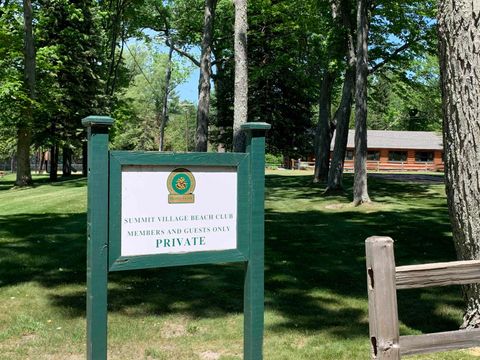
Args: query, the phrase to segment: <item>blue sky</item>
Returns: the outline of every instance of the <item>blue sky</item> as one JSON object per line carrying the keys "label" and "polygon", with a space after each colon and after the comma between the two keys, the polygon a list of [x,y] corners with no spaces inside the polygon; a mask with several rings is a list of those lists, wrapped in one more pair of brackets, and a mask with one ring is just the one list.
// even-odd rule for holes
{"label": "blue sky", "polygon": [[189,77],[187,78],[185,82],[176,87],[175,91],[179,96],[181,100],[188,101],[197,104],[198,102],[198,90],[199,72],[199,68],[194,68],[191,73]]}

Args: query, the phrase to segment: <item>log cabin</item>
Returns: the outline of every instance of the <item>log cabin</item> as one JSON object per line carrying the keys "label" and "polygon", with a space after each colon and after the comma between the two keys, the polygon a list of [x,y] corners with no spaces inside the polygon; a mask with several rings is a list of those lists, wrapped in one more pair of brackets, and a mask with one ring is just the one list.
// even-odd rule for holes
{"label": "log cabin", "polygon": [[[367,130],[367,144],[368,148],[367,161],[367,170],[374,171],[444,171],[443,152],[443,142],[441,134],[435,132],[415,131],[398,131],[376,130]],[[354,142],[355,130],[349,130],[346,156],[345,157],[344,169],[353,171],[354,163]],[[331,150],[333,151],[334,142],[333,140]]]}

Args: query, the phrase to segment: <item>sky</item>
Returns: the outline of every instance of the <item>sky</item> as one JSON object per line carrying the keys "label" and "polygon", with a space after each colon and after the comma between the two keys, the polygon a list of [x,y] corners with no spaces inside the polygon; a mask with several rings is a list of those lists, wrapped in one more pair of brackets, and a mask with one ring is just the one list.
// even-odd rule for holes
{"label": "sky", "polygon": [[181,100],[191,102],[198,105],[198,89],[199,73],[199,69],[195,68],[191,73],[189,77],[187,78],[185,82],[177,86],[175,90],[179,96]]}

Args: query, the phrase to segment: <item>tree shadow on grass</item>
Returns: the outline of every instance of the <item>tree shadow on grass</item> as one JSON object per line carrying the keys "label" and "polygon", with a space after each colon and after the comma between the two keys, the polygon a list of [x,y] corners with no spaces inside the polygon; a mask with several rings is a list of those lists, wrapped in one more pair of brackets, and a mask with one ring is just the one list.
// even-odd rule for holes
{"label": "tree shadow on grass", "polygon": [[[367,300],[364,240],[371,235],[389,236],[395,239],[397,264],[407,264],[454,260],[453,245],[448,235],[449,227],[446,213],[433,220],[431,210],[392,213],[380,211],[373,213],[346,212],[331,214],[319,212],[281,213],[267,212],[267,258],[266,283],[269,306],[285,315],[289,320],[279,325],[280,329],[299,327],[312,330],[331,327],[331,332],[341,336],[364,336],[368,334],[367,309],[354,305],[356,300]],[[408,296],[399,295],[399,315],[405,325],[423,332],[432,332],[456,329],[461,319],[456,320],[437,312],[443,306],[462,308],[461,295],[458,289],[443,289],[433,288],[409,292]],[[327,304],[332,298],[332,293],[337,304]],[[330,313],[324,309],[336,309]]]}
{"label": "tree shadow on grass", "polygon": [[[31,187],[35,187],[48,184],[53,186],[72,187],[82,187],[86,185],[86,181],[86,177],[79,175],[73,175],[69,176],[60,176],[57,181],[53,182],[47,177],[49,176],[34,177],[33,184]],[[15,185],[15,180],[8,180],[2,179],[0,182],[0,191],[11,190]],[[77,181],[82,179],[82,177],[85,181]],[[31,188],[28,187],[24,189]],[[18,189],[21,190],[21,188]]]}
{"label": "tree shadow on grass", "polygon": [[[399,211],[378,211],[367,213],[354,210],[338,212],[296,210],[292,208],[290,212],[266,210],[266,255],[265,272],[267,308],[281,315],[283,322],[273,324],[269,330],[282,332],[288,329],[303,331],[327,331],[333,335],[348,338],[368,338],[364,239],[372,235],[384,235],[394,237],[397,264],[405,264],[453,260],[454,252],[449,233],[450,229],[446,207],[440,202],[427,208]],[[52,304],[67,310],[72,317],[85,316],[85,290],[61,290],[62,286],[70,284],[85,286],[85,248],[86,214],[47,214],[25,214],[0,217],[0,239],[14,239],[0,241],[0,286],[8,286],[33,280],[46,287],[59,290],[51,298]],[[228,264],[181,267],[133,271],[110,274],[109,311],[136,316],[182,313],[194,317],[220,317],[228,313],[241,313],[243,309],[243,264]],[[437,311],[440,306],[461,307],[461,298],[457,288],[417,290],[399,298],[400,319],[409,327],[425,332],[451,330],[458,326],[457,322]],[[297,195],[319,201],[319,189],[306,188],[305,177],[267,177],[269,201],[280,193],[290,194],[288,198],[294,200]],[[395,191],[395,198],[403,196],[432,196],[428,187],[399,184],[392,186],[381,181],[373,182],[373,192],[379,196],[391,196]],[[413,194],[403,195],[403,191],[413,191]]]}

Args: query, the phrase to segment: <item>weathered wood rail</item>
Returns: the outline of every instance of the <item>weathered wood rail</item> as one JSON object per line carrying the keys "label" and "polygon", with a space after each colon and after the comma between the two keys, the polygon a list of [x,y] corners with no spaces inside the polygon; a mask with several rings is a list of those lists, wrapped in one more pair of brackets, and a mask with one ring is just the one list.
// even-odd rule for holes
{"label": "weathered wood rail", "polygon": [[399,360],[402,355],[410,355],[468,348],[480,346],[480,329],[470,330],[461,330],[409,336],[399,336],[399,328],[397,297],[396,290],[401,289],[407,289],[438,286],[460,285],[480,282],[480,261],[458,261],[395,267],[393,240],[388,237],[374,237],[366,239],[366,253],[369,311],[369,322],[371,346],[371,358],[377,360]]}

